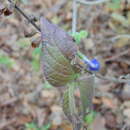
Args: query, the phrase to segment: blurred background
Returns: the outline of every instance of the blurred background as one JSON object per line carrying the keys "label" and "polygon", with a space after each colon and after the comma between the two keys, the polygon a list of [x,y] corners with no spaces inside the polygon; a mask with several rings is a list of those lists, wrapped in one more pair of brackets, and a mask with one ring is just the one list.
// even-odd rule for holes
{"label": "blurred background", "polygon": [[[62,97],[62,91],[60,94],[59,90],[44,82],[44,80],[40,66],[39,50],[32,47],[31,42],[38,34],[30,38],[24,36],[28,34],[36,31],[34,27],[17,12],[13,10],[13,14],[7,17],[0,15],[0,130],[32,130],[31,127],[35,130],[72,130],[72,127],[65,117],[63,113],[61,105],[59,101]],[[102,65],[100,73],[104,76],[108,75],[110,77],[124,78],[128,79],[130,70],[130,35],[129,37],[130,29],[130,2],[128,1],[112,0],[111,2],[107,2],[103,4],[88,6],[81,4],[78,8],[77,31],[84,30],[88,32],[87,38],[83,39],[80,44],[80,49],[83,53],[91,58],[94,57],[98,57]],[[93,130],[130,130],[130,84],[126,83],[116,83],[105,80],[106,81],[96,78],[96,88],[100,94],[94,98],[93,102],[95,111],[97,112],[95,119],[91,124]],[[25,0],[18,5],[29,15],[39,17],[42,15],[68,32],[70,32],[72,27],[72,0]],[[79,99],[79,93],[77,90],[74,95]]]}

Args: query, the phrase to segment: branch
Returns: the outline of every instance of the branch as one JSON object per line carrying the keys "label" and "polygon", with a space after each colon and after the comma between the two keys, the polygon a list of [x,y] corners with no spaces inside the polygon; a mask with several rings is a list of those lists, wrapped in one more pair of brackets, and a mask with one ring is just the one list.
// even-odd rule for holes
{"label": "branch", "polygon": [[34,21],[29,18],[22,10],[22,9],[15,4],[12,0],[8,0],[14,7],[23,17],[29,21],[29,23],[31,23],[40,33],[40,28],[36,25]]}
{"label": "branch", "polygon": [[99,74],[95,74],[96,77],[103,80],[106,80],[117,83],[130,83],[130,79],[124,79],[112,77],[110,76],[111,77],[105,76],[103,76]]}
{"label": "branch", "polygon": [[109,76],[104,76],[100,74],[89,71],[85,71],[89,73],[89,74],[93,74],[98,78],[104,80],[106,80],[117,83],[130,83],[130,79],[127,79],[117,78]]}
{"label": "branch", "polygon": [[99,4],[110,1],[108,0],[100,0],[90,1],[82,0],[78,0],[76,1],[82,4],[89,5],[94,5]]}
{"label": "branch", "polygon": [[72,23],[72,33],[75,33],[76,32],[77,18],[77,0],[73,0],[73,10]]}

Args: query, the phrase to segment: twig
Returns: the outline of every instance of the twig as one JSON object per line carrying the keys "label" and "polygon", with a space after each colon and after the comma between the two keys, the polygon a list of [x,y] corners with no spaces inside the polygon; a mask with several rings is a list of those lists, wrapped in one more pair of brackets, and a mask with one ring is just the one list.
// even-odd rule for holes
{"label": "twig", "polygon": [[103,80],[106,80],[117,83],[130,83],[130,79],[122,79],[109,76],[110,77],[106,76],[103,76],[99,74],[95,74],[96,77]]}
{"label": "twig", "polygon": [[15,4],[12,0],[8,0],[14,7],[20,14],[32,24],[40,33],[40,28],[36,25],[34,21],[29,18],[22,10],[22,9]]}
{"label": "twig", "polygon": [[82,0],[78,0],[76,1],[82,4],[89,5],[94,5],[99,4],[110,1],[108,0],[102,0],[90,1]]}
{"label": "twig", "polygon": [[110,61],[112,61],[116,59],[117,61],[118,58],[127,54],[130,52],[130,49],[128,49],[124,51],[119,53],[119,54],[113,56],[109,58],[105,59],[105,62]]}
{"label": "twig", "polygon": [[110,39],[112,42],[113,42],[118,39],[121,38],[126,38],[130,39],[130,34],[120,34],[122,35],[118,35]]}
{"label": "twig", "polygon": [[98,73],[94,73],[90,71],[86,71],[91,74],[95,74],[96,77],[103,80],[106,80],[117,83],[130,83],[130,79],[125,79],[117,78],[109,76],[104,76]]}

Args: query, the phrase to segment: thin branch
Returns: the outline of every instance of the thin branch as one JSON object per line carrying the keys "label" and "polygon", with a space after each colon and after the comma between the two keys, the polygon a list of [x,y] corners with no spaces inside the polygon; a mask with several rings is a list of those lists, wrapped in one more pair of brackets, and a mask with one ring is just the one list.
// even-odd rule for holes
{"label": "thin branch", "polygon": [[14,7],[20,14],[32,24],[40,33],[40,28],[36,25],[34,21],[29,18],[26,14],[26,13],[23,12],[21,8],[16,5],[12,0],[8,0]]}
{"label": "thin branch", "polygon": [[120,34],[122,35],[118,35],[110,39],[113,43],[114,41],[119,39],[122,38],[126,38],[130,39],[130,34]]}
{"label": "thin branch", "polygon": [[73,0],[73,11],[72,24],[72,33],[75,33],[76,32],[77,20],[77,0]]}
{"label": "thin branch", "polygon": [[102,0],[90,1],[82,0],[78,0],[76,1],[82,4],[89,5],[94,5],[99,4],[110,1],[108,0]]}
{"label": "thin branch", "polygon": [[121,57],[129,53],[130,52],[130,48],[117,54],[111,57],[104,60],[106,62],[116,60],[120,59],[118,58]]}
{"label": "thin branch", "polygon": [[106,76],[103,76],[99,74],[95,74],[96,77],[103,80],[106,80],[117,83],[130,83],[130,79],[125,79],[117,78],[109,76],[110,77]]}
{"label": "thin branch", "polygon": [[91,74],[95,74],[96,77],[103,80],[106,80],[117,83],[130,83],[130,79],[125,79],[117,78],[109,76],[104,76],[98,73],[90,72],[92,71],[86,71]]}

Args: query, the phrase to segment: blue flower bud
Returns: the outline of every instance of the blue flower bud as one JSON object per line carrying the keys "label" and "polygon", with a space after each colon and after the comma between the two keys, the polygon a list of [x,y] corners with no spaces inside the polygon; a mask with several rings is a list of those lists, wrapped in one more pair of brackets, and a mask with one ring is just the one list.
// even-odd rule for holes
{"label": "blue flower bud", "polygon": [[88,69],[91,71],[99,71],[100,69],[100,62],[98,60],[94,59],[91,60],[91,65],[88,65]]}
{"label": "blue flower bud", "polygon": [[90,71],[99,71],[100,69],[100,62],[99,61],[95,59],[89,60],[88,57],[87,57],[80,52],[77,53],[77,55],[81,58],[79,59],[83,59],[82,60],[87,66],[87,68],[86,69]]}

